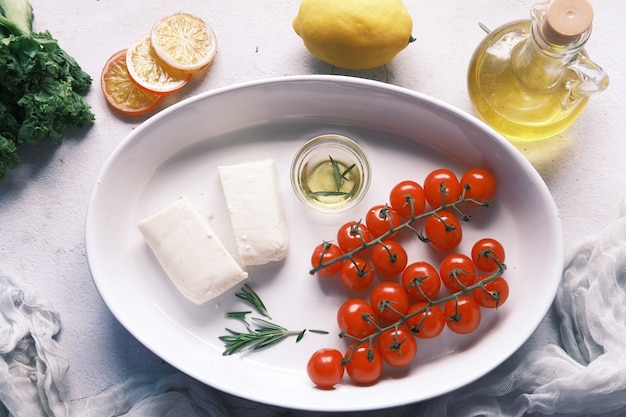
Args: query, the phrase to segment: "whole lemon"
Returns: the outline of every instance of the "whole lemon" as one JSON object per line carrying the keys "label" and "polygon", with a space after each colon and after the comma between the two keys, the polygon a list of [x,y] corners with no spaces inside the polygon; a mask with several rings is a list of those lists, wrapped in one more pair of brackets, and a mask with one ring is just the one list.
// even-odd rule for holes
{"label": "whole lemon", "polygon": [[412,19],[401,0],[303,0],[293,23],[294,30],[303,40],[310,53],[323,61],[341,68],[354,70],[374,68],[388,63],[412,41]]}

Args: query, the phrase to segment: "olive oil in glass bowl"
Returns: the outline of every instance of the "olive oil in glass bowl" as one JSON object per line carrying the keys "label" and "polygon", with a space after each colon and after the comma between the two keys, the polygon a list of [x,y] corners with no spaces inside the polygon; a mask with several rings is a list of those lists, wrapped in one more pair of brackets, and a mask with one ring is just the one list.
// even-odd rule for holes
{"label": "olive oil in glass bowl", "polygon": [[308,207],[319,212],[329,213],[346,211],[358,204],[366,193],[370,184],[370,165],[367,157],[358,143],[344,136],[335,134],[326,134],[314,138],[305,143],[296,154],[292,162],[291,171],[291,181],[294,191],[299,199]]}

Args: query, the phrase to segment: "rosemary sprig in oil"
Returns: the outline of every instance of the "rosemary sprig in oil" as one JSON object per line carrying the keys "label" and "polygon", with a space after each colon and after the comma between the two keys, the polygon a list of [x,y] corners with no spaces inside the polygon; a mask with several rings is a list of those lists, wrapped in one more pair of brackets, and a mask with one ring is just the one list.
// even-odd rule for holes
{"label": "rosemary sprig in oil", "polygon": [[329,160],[334,189],[328,190],[310,192],[311,195],[327,197],[340,196],[344,196],[349,193],[341,190],[342,186],[347,179],[348,174],[356,167],[356,164],[353,164],[342,170],[343,165],[339,163],[329,154]]}
{"label": "rosemary sprig in oil", "polygon": [[333,174],[333,178],[337,191],[340,192],[341,187],[346,177],[350,172],[357,164],[353,164],[346,168],[345,170],[341,171],[338,163],[329,155],[329,159],[331,163]]}

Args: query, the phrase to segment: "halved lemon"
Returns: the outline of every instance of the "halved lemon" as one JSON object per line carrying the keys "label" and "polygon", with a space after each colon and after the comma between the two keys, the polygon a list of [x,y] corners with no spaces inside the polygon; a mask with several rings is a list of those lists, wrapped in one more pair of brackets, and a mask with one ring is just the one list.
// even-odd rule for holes
{"label": "halved lemon", "polygon": [[151,111],[157,107],[163,99],[163,95],[148,92],[140,88],[131,78],[128,72],[126,62],[127,50],[125,49],[116,53],[109,58],[103,69],[101,76],[101,87],[108,104],[115,109],[125,114],[136,115],[144,114]]}
{"label": "halved lemon", "polygon": [[170,67],[187,72],[195,72],[211,64],[217,52],[217,41],[214,32],[202,19],[186,13],[177,13],[165,17],[156,22],[151,31],[150,38],[152,47],[158,57]]}
{"label": "halved lemon", "polygon": [[191,74],[183,73],[175,69],[169,68],[158,59],[151,45],[150,37],[148,36],[140,40],[127,50],[126,62],[130,76],[140,87],[152,93],[167,94],[176,92],[183,88],[189,81]]}

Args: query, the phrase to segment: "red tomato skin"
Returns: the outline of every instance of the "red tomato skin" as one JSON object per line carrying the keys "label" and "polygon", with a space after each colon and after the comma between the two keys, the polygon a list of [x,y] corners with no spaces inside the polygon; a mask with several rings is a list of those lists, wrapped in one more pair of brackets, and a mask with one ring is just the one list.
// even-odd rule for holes
{"label": "red tomato skin", "polygon": [[[498,308],[506,302],[509,296],[509,286],[506,280],[502,277],[498,277],[484,285],[484,291],[482,288],[478,288],[472,292],[472,294],[476,301],[481,307],[488,308]],[[489,277],[489,275],[485,275],[479,278],[479,282]]]}
{"label": "red tomato skin", "polygon": [[390,276],[394,276],[401,273],[405,269],[408,262],[408,254],[401,244],[396,241],[390,240],[386,240],[374,246],[371,253],[371,259],[375,270],[382,275]]}
{"label": "red tomato skin", "polygon": [[[426,200],[434,209],[441,207],[442,203],[449,204],[459,200],[461,195],[461,185],[455,173],[449,169],[441,168],[433,171],[428,174],[425,179],[423,185]],[[442,187],[445,191],[442,195]]]}
{"label": "red tomato skin", "polygon": [[342,362],[343,360],[343,354],[338,350],[330,348],[324,348],[317,351],[312,355],[307,364],[307,373],[310,379],[315,385],[321,389],[332,389],[336,384],[340,382],[344,375],[345,367]]}
{"label": "red tomato skin", "polygon": [[497,183],[494,175],[488,169],[475,167],[467,170],[463,175],[460,181],[461,187],[466,188],[464,196],[466,198],[471,198],[481,203],[486,203],[492,200],[495,195],[497,188]]}
{"label": "red tomato skin", "polygon": [[360,222],[352,221],[346,223],[339,228],[337,234],[337,243],[344,253],[347,253],[360,248],[364,247],[364,245],[372,240],[372,236],[366,225]]}
{"label": "red tomato skin", "polygon": [[469,295],[461,295],[455,299],[447,301],[444,305],[443,311],[446,318],[446,323],[449,329],[454,332],[460,334],[467,334],[472,332],[477,329],[481,321],[481,317],[480,308],[477,302]]}
{"label": "red tomato skin", "polygon": [[455,249],[461,242],[463,234],[461,224],[454,214],[447,211],[439,211],[436,216],[429,216],[426,220],[424,227],[424,232],[429,241],[430,246],[439,251],[449,251]]}
{"label": "red tomato skin", "polygon": [[[323,242],[315,247],[311,257],[311,266],[314,268],[327,263],[343,255],[343,251],[337,245],[327,242]],[[316,272],[321,276],[333,276],[340,272],[343,262],[339,261],[324,267]]]}
{"label": "red tomato skin", "polygon": [[453,253],[446,256],[442,261],[440,265],[440,273],[441,279],[445,287],[452,292],[456,292],[461,291],[463,287],[467,287],[473,284],[476,279],[476,269],[473,260],[466,255],[459,253]]}
{"label": "red tomato skin", "polygon": [[[414,336],[418,338],[425,339],[433,338],[441,334],[446,325],[446,319],[442,309],[437,305],[432,305],[426,310],[428,306],[428,302],[419,302],[412,305],[408,310],[407,315],[412,316],[407,319],[406,324],[411,330]],[[424,312],[416,313],[421,310]]]}
{"label": "red tomato skin", "polygon": [[374,279],[375,274],[370,264],[364,258],[353,257],[353,260],[347,260],[344,262],[340,272],[340,279],[343,285],[347,288],[354,291],[359,291],[365,289],[371,285]]}
{"label": "red tomato skin", "polygon": [[[385,281],[376,285],[372,290],[370,294],[370,304],[374,312],[381,320],[392,323],[398,321],[408,310],[410,306],[410,300],[408,294],[400,284],[392,281]],[[388,306],[394,307],[390,309]]]}
{"label": "red tomato skin", "polygon": [[346,371],[351,379],[358,385],[370,385],[376,382],[381,377],[383,366],[383,361],[377,346],[370,346],[369,342],[365,342],[356,347],[353,344],[344,355],[344,360],[349,361],[346,364]]}
{"label": "red tomato skin", "polygon": [[437,270],[430,263],[421,261],[415,262],[407,266],[402,273],[401,280],[403,286],[411,298],[417,301],[432,300],[438,295],[441,287],[441,279]]}
{"label": "red tomato skin", "polygon": [[[496,272],[500,267],[497,263],[504,264],[505,260],[505,251],[501,243],[495,239],[489,238],[482,238],[473,245],[471,252],[471,256],[474,263],[479,270],[486,272]],[[492,257],[496,258],[498,262],[495,261]]]}
{"label": "red tomato skin", "polygon": [[[365,216],[365,223],[373,238],[377,238],[385,234],[390,232],[391,227],[396,227],[403,223],[400,215],[388,205],[375,205],[368,210]],[[386,237],[390,237],[394,234],[391,234]]]}
{"label": "red tomato skin", "polygon": [[378,336],[377,342],[379,351],[384,361],[394,367],[403,367],[409,365],[414,359],[418,350],[418,344],[410,330],[402,325],[397,328],[387,330]]}
{"label": "red tomato skin", "polygon": [[421,185],[411,180],[405,180],[395,185],[390,192],[389,198],[390,206],[404,218],[407,219],[420,215],[424,212],[426,205],[425,193]]}
{"label": "red tomato skin", "polygon": [[[377,322],[375,313],[372,307],[367,301],[357,298],[352,298],[345,301],[338,310],[337,315],[337,321],[339,329],[355,338],[361,339],[373,334],[377,331],[376,325],[372,324]],[[366,320],[365,317],[368,317],[370,321]]]}

